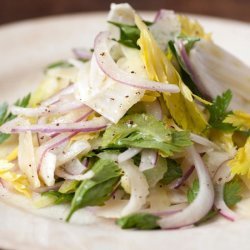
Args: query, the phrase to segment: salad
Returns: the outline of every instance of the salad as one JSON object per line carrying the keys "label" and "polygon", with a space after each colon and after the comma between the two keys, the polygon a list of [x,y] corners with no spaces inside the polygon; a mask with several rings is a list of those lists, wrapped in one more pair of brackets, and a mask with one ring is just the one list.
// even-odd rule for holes
{"label": "salad", "polygon": [[12,105],[4,103],[0,106],[0,148],[4,155],[0,160],[0,175],[1,189],[28,197],[38,209],[65,203],[68,208],[67,223],[81,209],[88,209],[97,216],[113,220],[122,228],[148,229],[174,229],[211,223],[215,218],[223,217],[231,222],[241,218],[235,210],[240,201],[249,199],[250,189],[250,86],[250,68],[231,54],[214,43],[211,35],[196,21],[168,10],[161,10],[157,12],[153,21],[143,20],[129,4],[112,4],[107,20],[107,30],[97,34],[92,49],[75,48],[73,58],[53,63],[46,68],[43,79],[37,89]]}

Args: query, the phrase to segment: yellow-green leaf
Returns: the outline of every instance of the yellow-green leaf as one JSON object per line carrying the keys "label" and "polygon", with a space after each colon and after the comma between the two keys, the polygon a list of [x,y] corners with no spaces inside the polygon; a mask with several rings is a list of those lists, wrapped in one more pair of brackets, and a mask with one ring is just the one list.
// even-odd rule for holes
{"label": "yellow-green leaf", "polygon": [[245,145],[243,147],[239,148],[236,154],[236,155],[228,164],[231,168],[232,173],[234,174],[245,175],[249,178],[250,178],[250,138],[248,138]]}
{"label": "yellow-green leaf", "polygon": [[193,37],[197,37],[209,40],[211,39],[211,34],[209,33],[205,33],[204,29],[203,28],[199,23],[198,21],[194,20],[190,20],[187,16],[183,15],[179,15],[178,18],[181,25],[181,32],[183,35]]}
{"label": "yellow-green leaf", "polygon": [[250,114],[245,113],[240,111],[234,111],[233,114],[229,114],[225,119],[224,121],[225,123],[229,123],[231,124],[235,127],[239,128],[241,130],[249,130],[250,128]]}
{"label": "yellow-green leaf", "polygon": [[149,31],[147,27],[137,15],[135,15],[135,21],[137,25],[141,32],[140,39],[138,40],[138,44],[141,49],[141,55],[145,64],[148,75],[150,79],[164,83],[169,83],[178,85],[180,89],[180,93],[174,94],[164,93],[164,98],[171,115],[178,125],[180,125],[183,129],[193,131],[191,132],[201,133],[206,127],[207,123],[201,111],[197,107],[192,97],[192,93],[186,85],[182,82],[181,78],[177,72],[174,67],[160,48]]}
{"label": "yellow-green leaf", "polygon": [[29,188],[29,183],[27,178],[25,175],[17,173],[11,170],[14,168],[14,164],[9,162],[6,160],[0,160],[0,178],[9,183],[13,188],[13,189],[29,198],[31,197],[31,192]]}

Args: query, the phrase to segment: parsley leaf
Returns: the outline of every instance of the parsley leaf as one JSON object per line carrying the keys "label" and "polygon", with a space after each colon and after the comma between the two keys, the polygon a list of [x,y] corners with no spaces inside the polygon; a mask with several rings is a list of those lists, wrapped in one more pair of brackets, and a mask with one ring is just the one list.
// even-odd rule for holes
{"label": "parsley leaf", "polygon": [[[233,207],[236,203],[240,201],[242,197],[241,198],[240,192],[241,194],[241,186],[240,181],[236,178],[233,179],[233,180],[225,184],[224,189],[224,200],[225,202],[228,207]],[[199,191],[199,181],[196,179],[188,190],[187,194],[187,198],[189,203],[193,202],[197,195]],[[218,214],[218,210],[216,208],[212,208],[208,213],[208,214],[195,224],[197,226],[213,218]]]}
{"label": "parsley leaf", "polygon": [[[226,204],[228,207],[232,207],[235,205],[242,199],[241,194],[241,186],[240,181],[236,178],[233,179],[233,180],[225,184],[224,189],[224,200]],[[191,203],[196,197],[199,191],[199,181],[196,179],[188,190],[187,195],[188,202]]]}
{"label": "parsley leaf", "polygon": [[238,203],[242,198],[240,192],[241,194],[241,186],[240,181],[236,178],[233,179],[233,180],[225,184],[224,189],[224,200],[225,202],[228,207],[232,207]]}
{"label": "parsley leaf", "polygon": [[139,49],[139,46],[137,44],[137,40],[138,40],[140,36],[140,32],[138,28],[134,25],[128,25],[120,23],[109,21],[110,24],[112,24],[120,29],[120,40],[119,38],[118,42],[128,47],[135,48]]}
{"label": "parsley leaf", "polygon": [[65,180],[61,186],[58,191],[61,193],[74,193],[78,186],[79,186],[80,182],[81,181],[73,180]]}
{"label": "parsley leaf", "polygon": [[[16,116],[16,115],[11,114],[13,113],[8,113],[8,104],[6,103],[2,103],[4,104],[0,105],[0,126],[9,121],[17,117]],[[19,99],[13,104],[20,107],[26,107],[28,106],[31,95],[32,94],[28,94],[28,95],[21,99]],[[0,133],[0,144],[1,144],[5,141],[10,137],[10,134]]]}
{"label": "parsley leaf", "polygon": [[46,67],[45,72],[48,70],[56,68],[68,68],[73,66],[73,65],[66,61],[63,60],[61,61],[54,62],[50,64]]}
{"label": "parsley leaf", "polygon": [[57,191],[52,190],[44,193],[42,193],[42,196],[46,196],[50,198],[54,199],[54,204],[57,205],[59,204],[71,202],[71,199],[72,201],[74,195],[72,194],[64,194]]}
{"label": "parsley leaf", "polygon": [[81,208],[88,206],[93,206],[100,205],[104,204],[105,201],[109,199],[111,193],[118,182],[122,173],[121,174],[121,169],[117,165],[117,164],[110,160],[104,159],[100,159],[95,163],[91,169],[94,173],[94,176],[90,179],[82,181],[80,185],[77,189],[74,196],[73,200],[72,200],[70,212],[66,220],[69,221],[74,212]]}
{"label": "parsley leaf", "polygon": [[177,131],[167,128],[162,122],[157,120],[153,116],[144,114],[135,114],[131,115],[128,115],[121,119],[118,123],[111,126],[107,128],[103,136],[102,146],[105,147],[119,148],[126,147],[135,147],[153,149],[159,150],[166,156],[170,156],[175,152],[179,152],[183,150],[188,146],[192,144],[189,137],[189,133],[185,131]]}
{"label": "parsley leaf", "polygon": [[200,41],[200,38],[198,37],[189,36],[183,35],[179,35],[178,38],[182,40],[184,44],[186,50],[189,55],[190,50],[192,49],[196,42]]}
{"label": "parsley leaf", "polygon": [[223,123],[223,122],[227,115],[231,113],[230,111],[227,111],[229,105],[232,98],[232,94],[231,90],[228,90],[221,95],[222,96],[217,96],[215,100],[213,101],[212,105],[208,105],[207,108],[210,114],[209,123],[211,127],[217,129],[221,130],[228,131],[234,130],[234,128],[231,124],[225,123]]}
{"label": "parsley leaf", "polygon": [[0,105],[0,125],[4,124],[5,123],[5,119],[7,114],[8,108],[8,104],[6,103],[4,103]]}
{"label": "parsley leaf", "polygon": [[30,92],[29,94],[21,99],[18,99],[15,103],[14,102],[15,106],[23,107],[27,107],[29,103],[31,95]]}
{"label": "parsley leaf", "polygon": [[195,179],[192,185],[188,190],[187,194],[187,198],[189,203],[192,203],[196,197],[199,191],[199,182],[197,178],[196,181]]}
{"label": "parsley leaf", "polygon": [[[141,48],[137,45],[137,40],[139,39],[140,35],[140,31],[136,25],[129,25],[121,23],[110,21],[107,22],[119,28],[120,32],[120,38],[117,42],[124,45],[128,47],[139,49]],[[146,21],[143,22],[148,26],[149,26],[153,23]]]}
{"label": "parsley leaf", "polygon": [[181,170],[180,164],[178,164],[175,160],[169,159],[167,159],[167,171],[164,175],[162,181],[161,179],[161,183],[166,184],[166,185],[179,178],[183,175],[182,168]]}
{"label": "parsley leaf", "polygon": [[158,229],[159,227],[158,223],[156,222],[161,218],[159,217],[151,214],[143,213],[137,213],[133,214],[119,218],[116,222],[116,224],[120,226],[123,229],[128,229],[133,228],[143,230]]}
{"label": "parsley leaf", "polygon": [[[187,196],[188,202],[191,203],[193,202],[198,194],[199,190],[199,182],[197,178],[193,183],[191,187],[188,189]],[[194,224],[197,226],[208,221],[209,220],[213,219],[218,213],[218,211],[217,209],[213,207],[204,217]]]}

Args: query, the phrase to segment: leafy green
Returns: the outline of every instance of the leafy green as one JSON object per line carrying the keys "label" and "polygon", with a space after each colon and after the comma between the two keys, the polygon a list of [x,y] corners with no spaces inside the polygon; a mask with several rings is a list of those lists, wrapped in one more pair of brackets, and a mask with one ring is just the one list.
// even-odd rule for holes
{"label": "leafy green", "polygon": [[233,179],[233,180],[225,184],[224,189],[224,200],[227,206],[229,207],[233,207],[235,205],[242,199],[241,194],[241,185],[240,181],[236,178]]}
{"label": "leafy green", "polygon": [[[17,117],[11,113],[8,113],[8,104],[6,103],[2,103],[4,104],[0,105],[0,125],[1,125],[15,118]],[[32,94],[28,94],[28,95],[22,98],[23,99],[19,99],[13,104],[16,106],[22,107],[26,107],[28,106],[31,95]]]}
{"label": "leafy green", "polygon": [[[111,24],[119,28],[120,32],[120,38],[117,42],[124,45],[128,47],[139,49],[140,48],[137,44],[137,40],[139,39],[140,35],[140,31],[136,25],[129,25],[121,23],[111,21],[107,21]],[[149,26],[153,23],[146,21],[143,22],[148,26]]]}
{"label": "leafy green", "polygon": [[[228,207],[232,207],[235,205],[242,199],[241,194],[241,185],[240,181],[236,178],[233,179],[233,180],[225,184],[224,189],[224,200],[226,204]],[[195,224],[197,226],[215,217],[218,213],[219,212],[218,209],[214,208],[212,208],[208,213],[208,214]],[[190,191],[190,198],[187,200],[190,202],[195,198],[199,190],[199,183],[197,182],[198,183],[193,183],[193,189],[191,193]]]}
{"label": "leafy green", "polygon": [[136,155],[132,158],[135,165],[138,166],[140,165],[141,159],[141,154],[137,153],[139,154]]}
{"label": "leafy green", "polygon": [[199,182],[196,178],[196,181],[195,179],[192,185],[188,190],[187,194],[187,198],[189,203],[192,203],[196,197],[199,191]]}
{"label": "leafy green", "polygon": [[1,144],[5,141],[10,137],[10,134],[2,133],[0,131],[0,144]]}
{"label": "leafy green", "polygon": [[166,185],[179,178],[182,177],[183,173],[179,163],[178,164],[175,160],[169,159],[167,159],[167,165],[168,169],[166,173],[164,175],[161,181],[161,183],[165,184]]}
{"label": "leafy green", "polygon": [[80,181],[74,180],[65,180],[58,191],[61,193],[70,193],[75,192],[75,191],[80,184]]}
{"label": "leafy green", "polygon": [[184,44],[186,50],[189,55],[190,50],[192,49],[196,42],[200,41],[200,38],[198,37],[194,37],[182,35],[179,35],[178,38],[182,40]]}
{"label": "leafy green", "polygon": [[31,95],[30,92],[29,94],[21,99],[18,99],[15,103],[14,102],[15,106],[23,107],[27,107],[29,103]]}
{"label": "leafy green", "polygon": [[102,159],[117,159],[117,157],[120,153],[120,151],[118,150],[105,150],[101,152],[97,155],[97,156]]}
{"label": "leafy green", "polygon": [[166,128],[163,122],[156,120],[153,116],[144,114],[135,114],[131,115],[127,115],[117,123],[107,128],[103,136],[102,147],[111,147],[115,148],[124,147],[133,147],[146,148],[160,150],[162,154],[166,156],[170,156],[175,152],[179,152],[183,150],[188,146],[192,144],[188,132],[184,131],[176,131],[172,129]]}
{"label": "leafy green", "polygon": [[[228,207],[232,207],[235,205],[242,199],[241,194],[241,185],[240,181],[236,178],[233,179],[233,180],[225,184],[224,189],[224,200],[226,204]],[[196,179],[188,190],[187,195],[188,202],[191,203],[196,197],[199,191],[199,181]]]}
{"label": "leafy green", "polygon": [[66,61],[62,60],[63,61],[58,61],[48,65],[49,66],[47,66],[45,71],[56,68],[60,67],[61,68],[65,68],[72,67],[72,64],[71,64]]}
{"label": "leafy green", "polygon": [[44,193],[42,193],[42,196],[48,197],[54,199],[54,200],[53,204],[57,205],[59,204],[71,202],[71,201],[73,198],[74,194],[64,194],[57,191],[54,191],[52,190]]}
{"label": "leafy green", "polygon": [[[6,103],[2,103],[4,104],[0,105],[0,126],[9,121],[17,117],[16,116],[16,115],[11,114],[13,113],[8,113],[8,104]],[[13,104],[16,106],[22,107],[26,107],[28,106],[31,95],[32,94],[28,94],[28,95],[21,99],[19,99]],[[10,134],[0,133],[0,144],[1,144],[10,137]]]}
{"label": "leafy green", "polygon": [[0,125],[1,125],[5,122],[5,118],[7,114],[8,108],[8,104],[6,103],[4,103],[0,105]]}
{"label": "leafy green", "polygon": [[135,48],[139,49],[139,46],[137,44],[137,40],[138,40],[140,36],[140,32],[138,28],[134,25],[128,25],[120,23],[109,21],[110,24],[112,24],[120,29],[120,40],[119,38],[118,42],[128,47]]}
{"label": "leafy green", "polygon": [[158,157],[158,158],[156,166],[153,168],[146,170],[143,172],[147,180],[149,187],[154,187],[164,176],[168,171],[168,166],[167,161],[166,159],[159,156]]}
{"label": "leafy green", "polygon": [[[0,105],[0,126],[6,122],[6,118],[8,110],[8,104],[6,103],[4,103]],[[9,138],[10,135],[2,133],[0,133],[0,144],[2,143]]]}
{"label": "leafy green", "polygon": [[208,105],[207,108],[210,114],[209,123],[211,127],[217,129],[221,130],[228,131],[234,130],[234,128],[231,124],[225,123],[223,123],[223,122],[227,115],[231,113],[231,112],[226,110],[228,110],[228,107],[232,98],[232,94],[231,90],[228,90],[221,95],[222,96],[217,96],[215,100],[213,101],[212,105]]}
{"label": "leafy green", "polygon": [[[197,178],[193,183],[191,187],[188,190],[187,194],[187,198],[189,203],[192,203],[198,194],[199,190],[199,182]],[[218,208],[217,210],[214,206],[204,217],[194,224],[197,226],[208,221],[209,220],[213,219],[218,213]]]}
{"label": "leafy green", "polygon": [[66,221],[69,221],[74,212],[79,209],[83,207],[90,206],[103,205],[106,200],[109,199],[111,193],[118,182],[122,173],[119,167],[113,161],[106,159],[100,159],[93,165],[91,169],[94,173],[94,176],[90,179],[82,181],[80,185],[76,191],[73,199],[71,205],[71,209]]}
{"label": "leafy green", "polygon": [[151,214],[143,213],[135,213],[137,214],[133,214],[119,218],[116,222],[116,224],[120,226],[123,229],[127,229],[134,228],[142,230],[158,229],[159,227],[158,223],[156,222],[161,218],[159,217]]}

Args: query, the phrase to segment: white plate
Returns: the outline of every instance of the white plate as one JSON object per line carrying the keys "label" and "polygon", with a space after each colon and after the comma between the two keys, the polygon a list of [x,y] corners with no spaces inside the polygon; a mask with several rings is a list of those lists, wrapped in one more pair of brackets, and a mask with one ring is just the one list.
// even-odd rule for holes
{"label": "white plate", "polygon": [[[17,204],[13,205],[7,204],[1,198],[0,207],[0,247],[15,249],[61,249],[104,250],[175,249],[189,250],[208,249],[250,249],[250,220],[243,220],[233,223],[222,220],[192,229],[172,231],[129,231],[121,230],[112,223],[103,221],[99,222],[89,218],[88,225],[69,224],[28,213],[25,208],[16,208]],[[40,78],[44,67],[55,60],[71,57],[71,48],[76,47],[91,47],[94,38],[98,31],[105,29],[105,15],[101,13],[91,13],[40,19],[2,26],[0,30],[0,80],[1,102],[5,100],[13,101],[34,89]],[[249,47],[250,35],[250,24],[206,17],[197,17],[207,30],[213,32],[215,41],[250,65],[250,51]],[[145,14],[150,17],[150,12]],[[51,214],[56,213],[54,209]]]}

